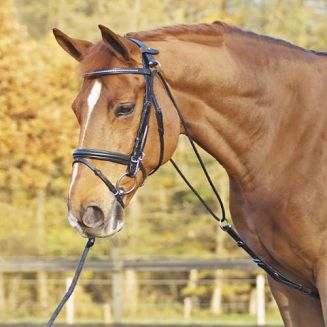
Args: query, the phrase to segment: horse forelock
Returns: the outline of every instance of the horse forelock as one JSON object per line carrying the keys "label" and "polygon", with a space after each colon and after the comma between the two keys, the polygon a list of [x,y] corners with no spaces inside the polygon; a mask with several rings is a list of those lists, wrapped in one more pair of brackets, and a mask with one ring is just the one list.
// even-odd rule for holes
{"label": "horse forelock", "polygon": [[[94,44],[87,52],[84,56],[83,60],[81,62],[80,69],[80,73],[82,74],[95,71],[97,70],[106,69],[113,67],[136,67],[138,64],[138,60],[132,58],[127,62],[123,59],[118,59],[117,57],[108,45],[107,45],[101,40]],[[130,50],[130,55],[134,56],[135,55],[140,57],[138,47],[130,42],[132,46]]]}
{"label": "horse forelock", "polygon": [[98,41],[100,42],[95,43],[88,51],[81,62],[80,70],[81,74],[107,68],[110,67],[110,63],[111,63],[114,57],[114,55],[110,49],[105,45],[103,41]]}

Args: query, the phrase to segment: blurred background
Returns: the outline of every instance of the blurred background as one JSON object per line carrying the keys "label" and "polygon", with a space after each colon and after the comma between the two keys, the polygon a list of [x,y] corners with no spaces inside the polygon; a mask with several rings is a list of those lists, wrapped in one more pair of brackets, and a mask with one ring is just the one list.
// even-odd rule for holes
{"label": "blurred background", "polygon": [[[77,63],[56,44],[50,30],[55,26],[74,37],[96,41],[100,35],[97,25],[103,24],[120,33],[153,28],[168,24],[224,21],[246,29],[284,39],[304,47],[319,50],[327,49],[327,1],[309,0],[133,0],[0,0],[0,280],[0,322],[44,322],[63,294],[85,242],[68,224],[66,217],[66,198],[70,179],[72,150],[76,147],[79,129],[70,106],[79,88],[81,81],[77,73]],[[126,225],[123,231],[113,238],[98,240],[90,254],[89,261],[73,299],[59,318],[62,322],[99,323],[117,321],[128,323],[207,323],[226,324],[263,323],[282,324],[277,309],[268,289],[262,285],[262,277],[248,259],[219,229],[177,176],[168,163],[147,181],[127,210]],[[212,206],[217,207],[197,164],[186,141],[182,138],[175,158]],[[228,181],[223,169],[212,159],[206,155],[206,162],[227,204],[228,202]]]}

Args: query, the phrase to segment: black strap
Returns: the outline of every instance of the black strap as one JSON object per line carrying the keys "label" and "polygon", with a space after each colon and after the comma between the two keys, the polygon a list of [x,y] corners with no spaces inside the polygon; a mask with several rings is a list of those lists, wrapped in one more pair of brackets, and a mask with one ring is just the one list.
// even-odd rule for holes
{"label": "black strap", "polygon": [[76,269],[74,276],[70,285],[67,291],[64,295],[62,299],[56,308],[48,321],[45,326],[46,327],[51,327],[53,324],[58,315],[61,311],[63,307],[68,300],[72,294],[77,284],[79,277],[84,265],[87,256],[90,249],[94,244],[95,242],[95,238],[89,238],[86,244],[83,252]]}
{"label": "black strap", "polygon": [[[185,133],[200,164],[202,170],[209,184],[215,195],[220,207],[221,211],[221,217],[214,215],[213,216],[216,221],[220,223],[224,222],[226,219],[226,214],[223,202],[210,176],[205,166],[204,162],[197,149],[189,131],[186,123],[180,109],[177,104],[167,83],[159,71],[158,75],[169,97],[172,102],[175,109],[176,110],[184,129]],[[202,198],[202,204],[206,203]],[[186,180],[185,176],[181,178],[183,178],[185,182]],[[200,200],[200,196],[198,193],[197,196]],[[179,174],[182,171],[178,170]],[[210,213],[213,213],[213,210],[211,210]],[[176,168],[176,164],[173,166]]]}
{"label": "black strap", "polygon": [[80,148],[76,150],[75,150],[73,154],[74,159],[85,158],[100,160],[107,161],[111,161],[119,164],[126,165],[128,164],[130,160],[130,156],[128,155],[121,154],[116,152],[112,152],[103,150],[92,149]]}
{"label": "black strap", "polygon": [[126,74],[147,75],[151,75],[151,70],[147,68],[134,68],[122,67],[120,68],[114,68],[99,70],[83,74],[84,77],[89,78],[97,77],[107,75],[113,75]]}
{"label": "black strap", "polygon": [[135,140],[133,149],[131,155],[131,160],[128,167],[128,174],[134,177],[137,172],[138,166],[143,157],[143,152],[146,142],[148,133],[150,114],[151,105],[152,105],[151,99],[153,90],[153,74],[146,76],[145,91],[144,99],[143,108],[139,125]]}
{"label": "black strap", "polygon": [[158,63],[153,56],[159,54],[159,52],[157,49],[153,49],[149,48],[142,42],[138,40],[131,38],[127,38],[131,41],[137,45],[138,45],[141,50],[144,60],[149,67],[153,67],[157,65],[158,65]]}
{"label": "black strap", "polygon": [[277,271],[275,269],[265,262],[259,257],[256,254],[240,237],[239,235],[233,228],[230,224],[226,224],[221,226],[223,230],[229,234],[235,241],[238,247],[240,247],[252,257],[254,263],[255,263],[261,268],[267,272],[273,279],[295,289],[296,289],[315,298],[319,298],[320,297],[318,292],[312,289],[310,289],[299,283],[295,283]]}
{"label": "black strap", "polygon": [[[131,156],[115,152],[102,150],[93,149],[79,148],[74,151],[73,156],[74,160],[77,159],[85,158],[106,161],[108,161],[128,166],[131,160]],[[146,172],[144,166],[140,160],[139,165],[139,169],[141,170],[143,177],[143,181],[146,177]]]}
{"label": "black strap", "polygon": [[130,38],[129,40],[136,44],[141,50],[142,54],[142,60],[144,69],[150,69],[151,74],[145,76],[145,92],[144,96],[143,109],[139,125],[138,131],[136,136],[133,150],[131,156],[132,159],[128,167],[128,171],[129,175],[133,176],[135,175],[139,160],[143,157],[143,152],[146,142],[148,133],[150,114],[152,104],[153,88],[153,82],[156,71],[149,68],[154,67],[157,63],[154,59],[152,55],[160,52],[154,49],[150,49],[141,41]]}
{"label": "black strap", "polygon": [[151,175],[157,171],[160,167],[162,165],[164,154],[164,123],[163,118],[162,111],[155,95],[153,93],[152,100],[154,107],[157,121],[158,129],[159,140],[160,146],[159,159],[156,167],[151,171],[149,175]]}
{"label": "black strap", "polygon": [[123,192],[115,187],[100,170],[95,167],[92,163],[87,160],[83,158],[75,158],[73,162],[73,164],[78,163],[82,163],[85,165],[94,172],[95,175],[100,178],[103,182],[113,194],[116,198],[117,200],[123,208],[125,207],[122,197]]}

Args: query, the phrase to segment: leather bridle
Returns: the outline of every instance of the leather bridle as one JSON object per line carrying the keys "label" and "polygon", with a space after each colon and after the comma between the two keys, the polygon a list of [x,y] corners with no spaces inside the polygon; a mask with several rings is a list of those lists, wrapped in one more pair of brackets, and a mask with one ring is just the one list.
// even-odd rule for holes
{"label": "leather bridle", "polygon": [[[137,176],[140,171],[142,174],[142,181],[139,185],[143,185],[145,179],[147,174],[142,161],[144,157],[144,149],[147,139],[149,127],[149,120],[152,106],[154,108],[157,122],[160,147],[160,152],[157,166],[148,175],[155,173],[161,165],[163,161],[164,149],[164,128],[162,112],[153,90],[154,78],[159,71],[156,67],[160,66],[158,61],[152,57],[160,52],[158,50],[149,48],[141,41],[130,38],[128,39],[136,44],[140,49],[142,53],[142,58],[143,68],[113,68],[94,71],[84,74],[84,78],[94,78],[107,75],[132,74],[137,75],[143,75],[145,78],[145,92],[141,117],[132,152],[129,154],[124,154],[116,152],[93,149],[79,148],[73,154],[73,164],[77,163],[81,163],[85,165],[95,173],[104,183],[113,194],[122,207],[124,207],[123,196],[134,191],[137,185]],[[94,165],[88,159],[107,161],[128,166],[123,175],[116,181],[115,185]],[[122,182],[125,177],[134,179],[133,185],[130,189],[126,190],[121,186]]]}
{"label": "leather bridle", "polygon": [[[158,50],[147,48],[143,42],[133,39],[129,39],[140,47],[142,54],[143,68],[114,68],[96,71],[84,74],[84,78],[92,78],[106,75],[129,74],[145,75],[145,93],[142,113],[132,152],[128,155],[115,152],[89,149],[77,149],[73,155],[74,159],[73,163],[83,163],[88,167],[104,182],[120,203],[124,207],[122,197],[131,192],[136,188],[137,180],[136,175],[141,171],[143,175],[143,183],[146,177],[146,172],[142,162],[144,155],[143,151],[146,143],[149,125],[150,110],[153,104],[156,116],[160,141],[160,153],[157,167],[150,172],[150,174],[154,173],[162,164],[164,152],[164,129],[162,112],[154,93],[153,86],[154,76],[158,77],[174,107],[178,115],[185,134],[189,141],[207,180],[216,198],[221,209],[221,217],[219,217],[189,181],[172,158],[170,160],[177,172],[209,213],[219,224],[223,231],[227,232],[237,245],[243,249],[261,269],[265,270],[273,279],[285,285],[298,290],[315,298],[319,298],[319,294],[316,289],[308,288],[301,284],[293,281],[276,270],[257,255],[247,244],[227,221],[223,202],[206,168],[203,160],[196,147],[183,116],[167,83],[164,78],[156,67],[161,65],[152,56],[158,54]],[[108,161],[128,166],[126,171],[118,180],[114,186],[99,169],[86,159],[92,159]],[[120,186],[121,182],[126,176],[134,178],[134,185],[127,191]]]}

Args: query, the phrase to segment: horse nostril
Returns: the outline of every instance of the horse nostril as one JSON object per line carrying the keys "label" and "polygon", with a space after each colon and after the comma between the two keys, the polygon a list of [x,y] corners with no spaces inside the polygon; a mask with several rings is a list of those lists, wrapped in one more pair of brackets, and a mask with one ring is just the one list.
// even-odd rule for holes
{"label": "horse nostril", "polygon": [[84,213],[82,217],[83,224],[87,227],[94,228],[98,227],[102,225],[104,221],[104,214],[102,210],[97,206],[88,206]]}

